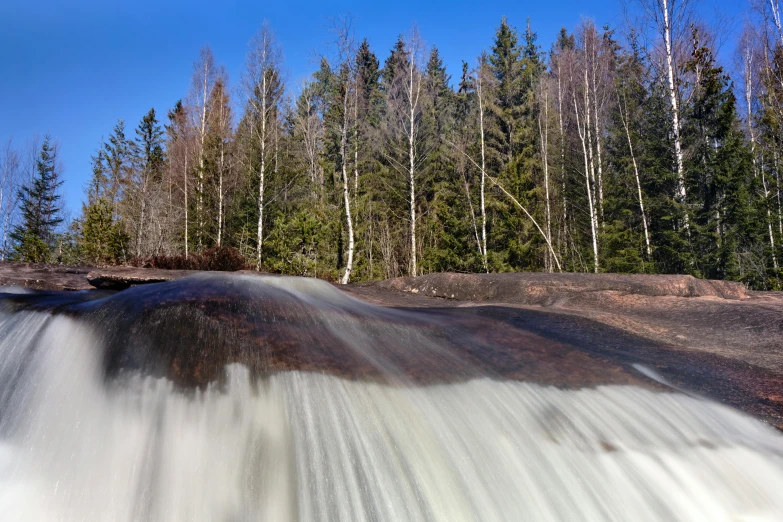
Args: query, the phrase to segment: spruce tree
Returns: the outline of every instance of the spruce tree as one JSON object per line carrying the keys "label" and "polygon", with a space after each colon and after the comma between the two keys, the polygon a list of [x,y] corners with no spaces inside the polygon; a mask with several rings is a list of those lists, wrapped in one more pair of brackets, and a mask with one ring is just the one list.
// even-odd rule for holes
{"label": "spruce tree", "polygon": [[143,118],[136,130],[135,147],[141,169],[155,180],[159,180],[165,161],[163,142],[164,133],[156,117],[155,109],[151,108]]}
{"label": "spruce tree", "polygon": [[645,130],[642,126],[647,96],[645,81],[645,69],[641,53],[632,34],[630,50],[618,56],[614,80],[613,96],[606,137],[607,155],[611,159],[604,182],[606,219],[602,237],[603,253],[603,264],[606,271],[629,273],[649,273],[655,270],[652,260],[653,243],[647,248],[649,233],[649,199],[643,186],[646,180],[646,170],[641,168],[644,155],[641,136]]}
{"label": "spruce tree", "polygon": [[713,279],[747,280],[759,275],[743,268],[741,258],[752,253],[756,244],[760,243],[762,221],[751,203],[750,191],[755,181],[752,175],[750,152],[739,129],[736,102],[729,79],[720,66],[716,65],[711,49],[701,44],[699,32],[693,29],[694,49],[685,69],[695,77],[691,104],[687,107],[682,136],[686,152],[685,161],[686,182],[690,188],[688,203],[692,209],[693,221],[691,242],[694,252],[693,264],[696,275]]}
{"label": "spruce tree", "polygon": [[51,143],[51,137],[46,135],[36,163],[35,174],[29,184],[21,188],[18,195],[21,209],[21,222],[12,233],[11,237],[15,244],[15,257],[23,261],[39,263],[51,261],[55,245],[55,231],[62,222],[59,189],[63,182],[60,178],[57,162],[57,147]]}
{"label": "spruce tree", "polygon": [[118,214],[117,205],[123,198],[123,191],[127,184],[134,157],[134,143],[128,140],[125,135],[125,125],[123,120],[119,120],[109,137],[108,141],[104,143],[103,156],[107,181],[106,196],[113,208],[114,213]]}
{"label": "spruce tree", "polygon": [[521,59],[522,51],[519,47],[519,38],[516,29],[509,25],[507,19],[503,17],[496,33],[489,57],[489,61],[495,80],[495,88],[493,108],[496,121],[495,126],[488,127],[489,143],[489,149],[495,152],[490,156],[495,165],[494,171],[499,172],[512,160],[515,150],[517,129],[519,122],[519,110],[522,94],[522,66]]}

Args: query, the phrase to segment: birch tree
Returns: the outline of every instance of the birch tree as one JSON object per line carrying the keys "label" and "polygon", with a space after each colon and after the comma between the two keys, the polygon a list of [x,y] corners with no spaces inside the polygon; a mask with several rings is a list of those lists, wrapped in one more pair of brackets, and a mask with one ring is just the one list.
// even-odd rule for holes
{"label": "birch tree", "polygon": [[[542,106],[538,112],[538,124],[540,141],[542,165],[544,177],[545,201],[545,233],[547,238],[547,242],[551,245],[552,241],[551,228],[550,182],[549,181],[549,157],[548,153],[549,147],[549,89],[543,82],[540,86],[538,100]],[[545,266],[549,272],[553,272],[552,262],[549,258],[549,252],[547,251]]]}
{"label": "birch tree", "polygon": [[358,173],[356,140],[357,126],[356,116],[358,111],[357,98],[356,63],[356,48],[352,31],[350,18],[346,17],[334,21],[332,30],[336,38],[334,46],[336,51],[335,62],[331,68],[336,72],[335,89],[338,117],[333,120],[337,128],[336,133],[339,138],[339,161],[341,173],[343,200],[343,206],[346,223],[348,244],[346,265],[340,280],[340,284],[348,284],[353,270],[355,246],[354,223],[351,205],[349,163],[349,140],[353,137],[354,145],[354,164],[355,176],[354,185],[358,184]]}
{"label": "birch tree", "polygon": [[209,128],[208,123],[211,117],[209,113],[211,95],[217,81],[218,71],[211,49],[207,45],[200,50],[199,59],[194,63],[191,90],[189,97],[190,103],[193,109],[189,114],[193,119],[192,125],[198,137],[196,156],[197,160],[195,193],[196,197],[196,221],[197,227],[196,234],[198,249],[203,248],[204,244],[206,211],[205,204],[206,145]]}
{"label": "birch tree", "polygon": [[222,68],[218,74],[210,96],[208,113],[209,119],[208,123],[210,140],[210,158],[216,179],[214,185],[216,204],[215,225],[216,235],[215,242],[218,247],[223,245],[227,192],[234,184],[233,174],[235,166],[234,157],[235,150],[233,139],[231,102],[230,102],[227,73]]}
{"label": "birch tree", "polygon": [[[595,200],[594,175],[592,150],[592,146],[590,141],[591,133],[590,116],[591,112],[590,93],[587,68],[582,64],[578,64],[574,53],[568,53],[567,58],[569,77],[570,89],[579,139],[581,143],[583,155],[585,183],[590,221],[593,256],[593,269],[596,274],[599,270],[599,257],[597,232],[598,224],[598,218]],[[576,96],[581,91],[581,96]],[[560,59],[566,59],[565,55]]]}
{"label": "birch tree", "polygon": [[269,23],[265,21],[259,31],[252,39],[247,59],[247,68],[243,83],[247,104],[248,124],[257,148],[252,150],[254,157],[246,158],[246,163],[250,169],[258,178],[257,205],[258,218],[256,240],[256,267],[261,269],[264,235],[265,184],[269,166],[269,156],[273,151],[275,133],[274,128],[277,124],[278,106],[283,90],[280,67],[282,60],[281,53]]}
{"label": "birch tree", "polygon": [[[642,67],[635,38],[632,34],[632,52],[623,58],[618,65],[618,72],[614,79],[615,84],[614,89],[617,102],[616,106],[633,168],[636,192],[644,234],[646,252],[648,261],[652,260],[652,249],[647,217],[645,209],[637,151],[632,136],[636,136],[638,132],[632,132],[632,128],[638,129],[638,121],[641,117],[639,104],[646,94],[644,88]],[[636,101],[635,110],[631,111],[629,99]]]}
{"label": "birch tree", "polygon": [[491,80],[491,72],[488,66],[488,59],[485,53],[480,58],[478,67],[474,74],[474,79],[478,103],[480,145],[481,165],[480,200],[481,226],[481,242],[480,244],[483,264],[485,271],[489,271],[487,255],[487,220],[485,196],[486,178],[486,147],[484,117],[486,101],[487,91],[485,87]]}
{"label": "birch tree", "polygon": [[692,0],[639,0],[647,16],[647,20],[660,39],[662,46],[664,68],[667,85],[667,92],[671,109],[671,131],[675,154],[677,181],[677,191],[676,198],[683,206],[683,227],[690,236],[689,215],[687,205],[687,194],[683,158],[681,110],[680,64],[678,62],[678,50],[683,33],[691,24]]}
{"label": "birch tree", "polygon": [[396,56],[392,57],[394,70],[389,82],[387,96],[387,116],[385,124],[386,157],[392,168],[404,175],[407,179],[409,222],[409,260],[408,273],[412,276],[417,275],[417,244],[416,233],[417,215],[416,198],[418,174],[429,153],[430,148],[426,141],[428,137],[422,126],[422,116],[427,100],[423,82],[422,61],[425,54],[425,48],[415,25],[409,36],[397,47]]}

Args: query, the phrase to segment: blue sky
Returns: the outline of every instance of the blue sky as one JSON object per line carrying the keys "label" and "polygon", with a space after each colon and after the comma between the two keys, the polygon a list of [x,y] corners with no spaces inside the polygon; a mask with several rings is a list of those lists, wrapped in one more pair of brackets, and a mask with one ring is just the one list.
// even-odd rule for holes
{"label": "blue sky", "polygon": [[[351,13],[358,38],[366,36],[382,62],[397,37],[416,23],[426,43],[440,48],[450,74],[457,76],[462,59],[471,61],[490,44],[501,16],[506,15],[512,24],[523,30],[528,16],[543,48],[548,50],[561,25],[572,30],[582,17],[592,17],[600,26],[606,23],[616,27],[623,24],[619,0],[574,1],[422,1],[400,0],[390,3],[364,1],[234,2],[95,1],[5,0],[0,3],[0,143],[12,137],[18,146],[34,135],[51,134],[59,143],[65,181],[63,189],[68,208],[78,213],[90,170],[90,157],[120,118],[126,120],[126,135],[133,137],[133,129],[152,106],[163,121],[170,107],[188,92],[193,65],[203,44],[210,45],[218,61],[226,66],[233,87],[240,83],[248,41],[264,20],[269,20],[283,49],[288,82],[292,87],[315,68],[313,56],[328,49],[330,18]],[[746,0],[704,0],[702,8],[722,10],[736,21],[741,20]]]}

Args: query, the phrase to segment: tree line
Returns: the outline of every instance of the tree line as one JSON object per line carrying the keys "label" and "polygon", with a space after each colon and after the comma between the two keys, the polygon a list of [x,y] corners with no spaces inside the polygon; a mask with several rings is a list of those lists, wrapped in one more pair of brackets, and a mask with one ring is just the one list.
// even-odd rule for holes
{"label": "tree line", "polygon": [[783,136],[783,35],[778,0],[758,1],[736,46],[734,81],[715,55],[714,36],[687,0],[639,0],[640,23],[622,34],[584,19],[573,31],[562,29],[550,49],[543,51],[529,21],[521,31],[503,17],[488,49],[451,76],[436,47],[427,47],[415,27],[398,39],[382,63],[366,39],[357,39],[348,18],[334,22],[332,44],[311,76],[297,85],[286,85],[282,49],[266,22],[251,41],[244,73],[235,87],[207,46],[194,63],[191,90],[162,117],[151,109],[131,133],[120,120],[92,157],[92,171],[81,215],[68,221],[59,214],[57,149],[48,136],[25,168],[11,145],[4,151],[0,183],[3,256],[24,260],[105,265],[136,263],[158,256],[191,256],[212,248],[234,247],[253,267],[280,273],[320,277],[344,283],[434,272],[561,271],[692,274],[698,277],[741,281],[756,289],[781,289],[783,222],[780,167]]}

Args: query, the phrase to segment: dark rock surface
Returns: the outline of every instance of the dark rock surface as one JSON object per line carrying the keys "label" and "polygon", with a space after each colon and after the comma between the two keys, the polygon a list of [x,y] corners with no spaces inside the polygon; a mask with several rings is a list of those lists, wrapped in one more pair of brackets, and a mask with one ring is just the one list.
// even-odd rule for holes
{"label": "dark rock surface", "polygon": [[[52,291],[2,297],[4,310],[37,309],[70,315],[95,324],[106,340],[105,368],[109,378],[131,369],[169,378],[184,387],[199,387],[220,379],[225,365],[234,362],[245,364],[256,374],[292,369],[332,373],[350,378],[421,383],[426,384],[486,376],[567,387],[595,386],[602,384],[635,384],[661,389],[662,385],[645,377],[635,364],[653,370],[677,389],[710,397],[752,413],[783,429],[783,294],[750,292],[736,283],[697,280],[688,276],[658,276],[570,274],[437,274],[335,288],[325,283],[289,278],[282,287],[250,274],[231,275],[116,268],[99,270],[0,263],[0,283],[36,288],[85,289],[87,279],[104,288],[127,290]],[[379,309],[345,297],[345,293],[362,301],[386,307]]]}

